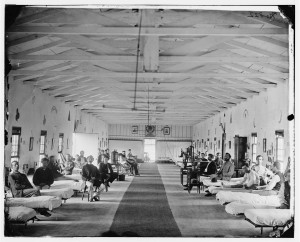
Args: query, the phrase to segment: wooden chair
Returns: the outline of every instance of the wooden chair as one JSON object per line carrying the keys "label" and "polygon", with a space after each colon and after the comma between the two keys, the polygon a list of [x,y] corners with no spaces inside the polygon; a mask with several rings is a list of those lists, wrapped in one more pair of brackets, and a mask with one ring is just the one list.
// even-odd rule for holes
{"label": "wooden chair", "polygon": [[190,169],[189,167],[187,170],[187,183],[188,193],[192,192],[191,191],[191,188],[194,186],[198,187],[197,188],[197,193],[200,194],[200,190],[203,189],[204,189],[203,184],[200,180],[200,169],[196,169],[197,175],[196,179],[191,177],[192,171],[191,167]]}
{"label": "wooden chair", "polygon": [[[87,190],[88,186],[87,187],[86,182],[85,180],[84,189],[82,193],[82,201],[84,198],[85,193],[87,193],[87,197],[89,202],[90,202],[90,198],[91,199],[89,191]],[[94,192],[98,192],[99,191],[99,187],[101,186],[98,186],[94,188],[93,191]],[[107,187],[105,184],[106,188],[107,190]],[[100,201],[100,197],[99,195],[99,199]]]}

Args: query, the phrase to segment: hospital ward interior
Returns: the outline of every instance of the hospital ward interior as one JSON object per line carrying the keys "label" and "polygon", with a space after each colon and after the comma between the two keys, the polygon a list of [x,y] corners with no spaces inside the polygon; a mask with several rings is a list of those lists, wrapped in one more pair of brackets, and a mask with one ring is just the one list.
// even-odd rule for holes
{"label": "hospital ward interior", "polygon": [[87,237],[241,238],[295,238],[295,159],[295,5],[251,6],[242,9],[217,6],[204,7],[152,6],[67,6],[5,5],[5,54],[3,88],[4,113],[3,180],[3,222],[4,236],[22,238],[37,237],[64,238]]}

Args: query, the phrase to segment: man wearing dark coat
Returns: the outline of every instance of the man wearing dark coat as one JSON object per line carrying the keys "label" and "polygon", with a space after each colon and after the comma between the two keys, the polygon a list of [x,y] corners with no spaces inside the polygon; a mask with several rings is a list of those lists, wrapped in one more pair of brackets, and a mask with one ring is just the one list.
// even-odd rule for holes
{"label": "man wearing dark coat", "polygon": [[25,197],[40,196],[40,192],[39,189],[33,187],[25,174],[19,172],[19,162],[14,160],[11,164],[11,166],[12,172],[9,174],[8,179],[8,183],[12,191],[13,196],[16,197]]}
{"label": "man wearing dark coat", "polygon": [[50,168],[48,166],[49,161],[47,157],[41,159],[42,166],[38,168],[35,172],[33,176],[33,181],[34,185],[40,189],[49,189],[51,185],[52,185],[54,181],[54,177],[52,172]]}

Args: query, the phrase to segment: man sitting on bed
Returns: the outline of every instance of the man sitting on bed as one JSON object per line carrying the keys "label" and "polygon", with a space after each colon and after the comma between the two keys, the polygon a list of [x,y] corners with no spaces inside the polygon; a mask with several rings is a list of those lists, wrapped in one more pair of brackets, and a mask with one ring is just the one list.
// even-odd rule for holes
{"label": "man sitting on bed", "polygon": [[67,154],[66,157],[66,162],[65,162],[63,167],[62,168],[63,173],[66,175],[72,175],[72,172],[75,166],[75,164],[71,155],[69,154]]}
{"label": "man sitting on bed", "polygon": [[46,157],[41,159],[42,166],[38,168],[35,172],[33,176],[33,181],[34,185],[40,189],[40,190],[45,189],[49,189],[52,184],[53,184],[54,180],[54,178],[51,170],[47,167],[49,162],[48,157],[47,159]]}
{"label": "man sitting on bed", "polygon": [[208,163],[206,169],[204,170],[203,175],[208,176],[213,175],[211,174],[216,174],[217,172],[217,166],[214,160],[214,156],[213,154],[209,154],[208,157]]}
{"label": "man sitting on bed", "polygon": [[34,188],[29,181],[26,175],[19,172],[19,162],[17,161],[12,161],[11,166],[12,171],[9,175],[8,178],[8,182],[11,189],[14,197],[26,197],[41,196],[40,192],[38,188]]}
{"label": "man sitting on bed", "polygon": [[259,186],[258,185],[257,190],[254,190],[253,193],[257,193],[260,195],[266,195],[264,196],[273,195],[277,195],[280,189],[284,182],[284,177],[281,171],[280,172],[281,167],[281,163],[279,161],[275,161],[273,164],[272,169],[273,173],[275,174],[270,180],[268,184],[263,186]]}
{"label": "man sitting on bed", "polygon": [[254,169],[259,176],[260,178],[260,184],[258,185],[266,185],[268,181],[269,177],[273,176],[273,173],[269,169],[264,166],[263,165],[263,157],[260,155],[259,154],[256,158],[256,163],[254,167]]}
{"label": "man sitting on bed", "polygon": [[234,184],[228,185],[224,185],[222,181],[221,185],[222,183],[222,187],[216,187],[212,186],[208,188],[207,194],[204,196],[211,196],[211,195],[216,193],[219,191],[224,191],[222,190],[231,191],[246,192],[245,189],[250,189],[248,190],[254,189],[258,186],[259,182],[259,177],[257,173],[249,167],[249,163],[245,162],[242,168],[244,172],[244,176],[242,180],[238,181]]}
{"label": "man sitting on bed", "polygon": [[256,189],[259,183],[259,177],[257,173],[253,170],[250,169],[249,164],[248,162],[244,163],[243,167],[242,167],[244,174],[243,180],[240,181],[233,185],[223,185],[223,188],[239,188],[252,189]]}
{"label": "man sitting on bed", "polygon": [[222,166],[218,172],[218,178],[222,179],[227,181],[231,179],[231,178],[234,173],[234,164],[231,160],[231,155],[228,153],[225,154],[224,162]]}

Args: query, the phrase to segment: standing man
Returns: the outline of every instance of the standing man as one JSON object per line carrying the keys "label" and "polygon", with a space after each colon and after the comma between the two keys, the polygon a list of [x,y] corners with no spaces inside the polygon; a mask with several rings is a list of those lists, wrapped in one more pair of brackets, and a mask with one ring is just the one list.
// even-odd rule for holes
{"label": "standing man", "polygon": [[138,165],[134,157],[131,152],[131,149],[128,150],[127,161],[134,170],[135,171],[135,175],[138,176],[139,176]]}
{"label": "standing man", "polygon": [[234,173],[234,164],[231,160],[231,156],[228,152],[227,154],[226,152],[224,160],[226,160],[225,161],[223,165],[219,171],[218,170],[218,174],[217,172],[219,178],[223,180],[230,180],[232,176]]}
{"label": "standing man", "polygon": [[40,192],[38,188],[33,188],[26,175],[19,172],[19,162],[17,161],[12,161],[11,166],[12,172],[9,174],[8,179],[8,183],[12,191],[13,196],[16,197],[29,197],[40,196]]}
{"label": "standing man", "polygon": [[40,189],[40,190],[45,189],[49,189],[52,184],[53,184],[54,180],[53,174],[50,168],[48,168],[49,161],[47,157],[41,159],[42,166],[38,168],[35,172],[33,176],[33,181],[34,185]]}

